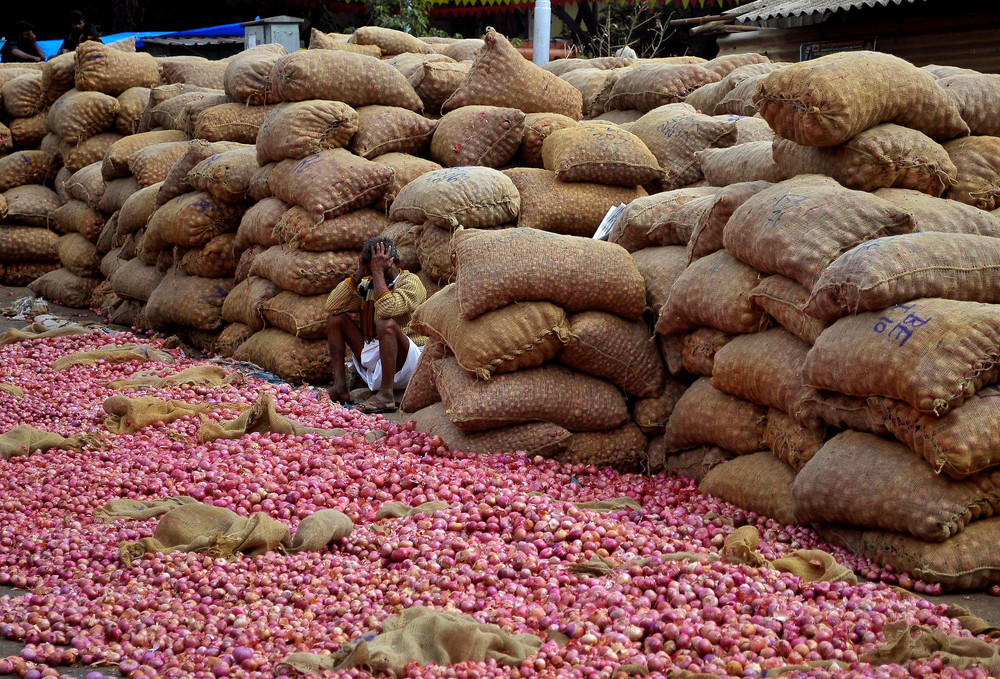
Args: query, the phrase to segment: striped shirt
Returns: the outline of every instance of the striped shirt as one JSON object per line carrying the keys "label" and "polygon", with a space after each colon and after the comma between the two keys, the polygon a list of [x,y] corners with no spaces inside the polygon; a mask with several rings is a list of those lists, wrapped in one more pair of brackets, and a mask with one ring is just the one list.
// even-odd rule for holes
{"label": "striped shirt", "polygon": [[[331,292],[326,302],[326,309],[331,315],[356,312],[361,314],[362,333],[366,342],[376,340],[375,323],[377,319],[393,319],[408,337],[418,346],[423,346],[426,342],[427,338],[413,332],[410,327],[413,313],[427,298],[426,289],[417,276],[407,271],[401,271],[388,290],[376,299],[371,276],[366,277],[356,285],[351,277],[343,281]],[[365,293],[364,298],[358,290]]]}

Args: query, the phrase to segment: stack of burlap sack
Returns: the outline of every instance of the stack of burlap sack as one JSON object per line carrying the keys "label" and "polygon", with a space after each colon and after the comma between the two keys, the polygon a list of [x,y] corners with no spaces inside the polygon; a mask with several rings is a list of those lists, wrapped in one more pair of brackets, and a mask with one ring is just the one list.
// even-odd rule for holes
{"label": "stack of burlap sack", "polygon": [[867,557],[951,589],[979,589],[1000,581],[1000,557],[995,548],[1000,519],[991,519],[999,503],[996,408],[1000,299],[992,274],[1000,263],[1000,221],[991,213],[1000,185],[1000,143],[984,113],[1000,104],[1000,80],[968,72],[939,80],[902,60],[879,54],[843,54],[778,69],[762,76],[745,97],[776,133],[765,156],[778,173],[744,164],[730,176],[713,172],[713,161],[733,168],[751,151],[748,144],[698,153],[709,186],[684,188],[633,201],[616,224],[611,238],[629,249],[644,277],[669,371],[690,383],[665,423],[664,436],[650,444],[651,467],[688,467],[698,457],[703,471],[735,456],[704,474],[701,490],[787,524],[817,525],[825,536]]}

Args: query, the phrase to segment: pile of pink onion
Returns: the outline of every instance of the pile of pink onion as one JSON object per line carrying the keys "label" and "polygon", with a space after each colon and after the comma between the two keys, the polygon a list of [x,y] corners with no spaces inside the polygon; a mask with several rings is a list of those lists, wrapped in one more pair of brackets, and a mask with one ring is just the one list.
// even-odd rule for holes
{"label": "pile of pink onion", "polygon": [[[872,668],[857,659],[883,643],[882,627],[896,619],[939,628],[954,636],[969,635],[937,605],[900,596],[884,584],[802,584],[793,576],[718,562],[664,560],[671,552],[716,552],[735,525],[754,524],[760,529],[763,555],[771,559],[798,548],[829,548],[804,528],[786,527],[699,494],[691,482],[661,475],[650,478],[584,466],[568,467],[515,454],[476,456],[451,451],[438,439],[333,405],[318,392],[252,380],[242,386],[147,389],[142,394],[200,402],[253,402],[261,389],[273,391],[278,411],[307,425],[350,430],[343,438],[256,435],[199,446],[193,418],[112,438],[107,450],[55,451],[0,462],[0,584],[28,590],[25,596],[0,600],[0,637],[28,643],[19,657],[0,659],[0,672],[31,678],[60,675],[57,668],[76,663],[115,665],[127,677],[271,677],[285,672],[277,664],[293,651],[333,652],[407,607],[418,605],[463,612],[516,633],[558,631],[570,639],[563,647],[552,640],[518,669],[483,663],[409,668],[411,678],[519,679],[612,677],[621,665],[642,665],[656,678],[675,668],[724,676],[759,676],[765,669],[823,659],[840,660],[860,677],[987,677],[985,671],[944,669],[938,660]],[[149,499],[186,494],[244,515],[260,510],[292,526],[320,508],[339,508],[356,522],[354,535],[322,552],[224,560],[197,554],[146,555],[126,570],[118,559],[118,543],[151,535],[157,521],[95,522],[92,511],[114,497]],[[137,338],[124,334],[50,339],[8,346],[0,354],[0,380],[25,389],[20,399],[0,391],[0,432],[23,423],[67,435],[102,429],[105,383],[155,366],[138,364],[79,366],[57,373],[49,368],[58,356]],[[450,508],[428,515],[376,522],[375,512],[388,500],[415,504],[444,499]],[[634,497],[644,509],[602,514],[579,509],[568,501]],[[625,565],[606,577],[573,574],[567,567],[597,554]],[[886,584],[904,579],[831,549],[839,560]],[[363,433],[377,425],[389,435],[375,444],[364,443]],[[196,363],[185,359],[172,366],[156,365],[166,375]],[[808,676],[832,676],[829,670],[814,669]]]}

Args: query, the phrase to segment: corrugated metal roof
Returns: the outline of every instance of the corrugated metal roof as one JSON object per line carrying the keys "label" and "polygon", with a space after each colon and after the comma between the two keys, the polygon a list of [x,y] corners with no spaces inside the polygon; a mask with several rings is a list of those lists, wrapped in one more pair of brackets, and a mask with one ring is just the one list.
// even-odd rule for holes
{"label": "corrugated metal roof", "polygon": [[725,15],[734,15],[738,23],[765,21],[775,19],[832,13],[837,11],[893,5],[912,4],[927,0],[757,0],[746,5],[724,12]]}

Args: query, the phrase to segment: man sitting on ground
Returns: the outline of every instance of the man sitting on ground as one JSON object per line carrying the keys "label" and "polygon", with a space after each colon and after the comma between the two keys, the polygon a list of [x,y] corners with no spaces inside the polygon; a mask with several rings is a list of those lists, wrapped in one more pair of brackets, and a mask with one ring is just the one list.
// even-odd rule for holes
{"label": "man sitting on ground", "polygon": [[[351,349],[355,368],[371,390],[378,392],[358,407],[365,413],[385,413],[396,411],[394,390],[405,388],[415,368],[426,339],[410,331],[410,321],[415,310],[426,298],[426,289],[416,275],[399,269],[399,258],[394,244],[388,237],[378,236],[364,243],[356,273],[336,287],[327,298],[326,309],[331,314],[328,324],[328,338],[332,362],[333,381],[329,391],[332,401],[347,403],[351,399],[347,388],[345,358],[347,345]],[[351,319],[350,313],[360,313],[360,327]]]}
{"label": "man sitting on ground", "polygon": [[13,37],[6,40],[0,49],[0,63],[23,63],[44,62],[46,58],[44,53],[39,46],[31,24],[25,21],[17,21],[13,27]]}
{"label": "man sitting on ground", "polygon": [[88,41],[94,41],[101,42],[100,34],[96,27],[86,21],[83,13],[78,10],[75,10],[70,13],[70,32],[64,40],[58,52],[59,55],[74,51],[82,43]]}

